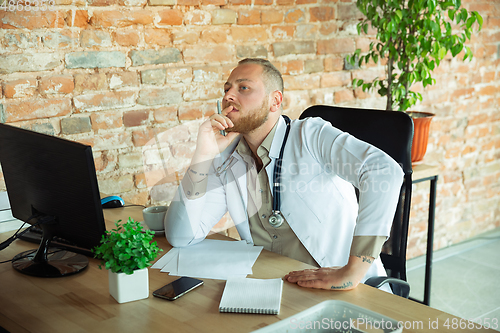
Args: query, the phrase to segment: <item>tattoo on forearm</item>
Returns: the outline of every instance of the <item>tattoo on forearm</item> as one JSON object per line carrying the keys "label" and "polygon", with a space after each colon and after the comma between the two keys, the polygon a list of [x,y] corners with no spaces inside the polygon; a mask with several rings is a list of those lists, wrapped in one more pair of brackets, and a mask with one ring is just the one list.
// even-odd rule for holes
{"label": "tattoo on forearm", "polygon": [[355,256],[362,259],[364,263],[365,262],[366,262],[370,264],[374,262],[374,261],[371,257],[365,256]]}
{"label": "tattoo on forearm", "polygon": [[350,281],[344,283],[340,286],[331,286],[331,289],[337,290],[344,289],[348,288],[353,286],[353,283]]}

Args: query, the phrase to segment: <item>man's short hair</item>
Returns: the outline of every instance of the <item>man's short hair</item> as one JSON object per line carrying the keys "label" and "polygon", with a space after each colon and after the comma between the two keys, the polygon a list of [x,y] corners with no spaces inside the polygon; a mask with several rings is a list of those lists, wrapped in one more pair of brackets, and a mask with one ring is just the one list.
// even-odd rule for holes
{"label": "man's short hair", "polygon": [[266,89],[267,93],[270,93],[272,91],[279,90],[282,94],[284,89],[284,85],[282,76],[280,72],[271,62],[266,59],[258,58],[247,58],[238,62],[238,65],[249,64],[255,64],[259,65],[263,68],[263,72],[264,82]]}

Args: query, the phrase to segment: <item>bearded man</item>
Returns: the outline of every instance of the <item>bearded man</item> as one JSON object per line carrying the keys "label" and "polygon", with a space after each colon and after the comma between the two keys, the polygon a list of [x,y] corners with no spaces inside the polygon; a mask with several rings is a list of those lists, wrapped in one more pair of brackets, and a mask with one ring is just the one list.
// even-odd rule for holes
{"label": "bearded man", "polygon": [[[317,269],[290,272],[285,276],[286,280],[304,287],[338,290],[351,290],[371,276],[386,276],[379,255],[383,244],[389,236],[403,178],[403,171],[392,158],[373,146],[335,128],[329,123],[319,118],[310,118],[292,121],[283,114],[283,80],[281,74],[269,61],[262,59],[243,59],[231,73],[225,84],[221,113],[213,115],[200,126],[194,155],[191,164],[178,189],[165,218],[166,237],[173,247],[188,246],[200,242],[228,210],[241,237],[249,243],[262,246],[266,249],[312,265]],[[354,188],[361,189],[358,203]]]}

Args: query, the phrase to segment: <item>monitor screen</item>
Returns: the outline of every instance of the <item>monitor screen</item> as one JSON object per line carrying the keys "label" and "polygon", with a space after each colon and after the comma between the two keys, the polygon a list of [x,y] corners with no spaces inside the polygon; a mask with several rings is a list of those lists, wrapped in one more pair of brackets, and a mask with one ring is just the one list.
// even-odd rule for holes
{"label": "monitor screen", "polygon": [[88,263],[88,259],[84,256],[66,251],[57,251],[49,250],[52,237],[59,237],[82,247],[90,249],[98,245],[105,230],[105,226],[91,146],[27,130],[0,123],[0,161],[13,216],[31,224],[39,223],[43,231],[43,238],[37,252],[24,258],[16,256],[12,266],[25,274],[50,277],[73,274],[84,269]]}

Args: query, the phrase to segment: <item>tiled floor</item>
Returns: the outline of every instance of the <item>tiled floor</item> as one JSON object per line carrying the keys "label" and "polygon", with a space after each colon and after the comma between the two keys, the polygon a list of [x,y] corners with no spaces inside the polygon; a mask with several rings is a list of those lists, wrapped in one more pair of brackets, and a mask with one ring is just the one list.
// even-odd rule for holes
{"label": "tiled floor", "polygon": [[[496,329],[500,331],[500,227],[487,233],[480,235],[469,240],[434,252],[433,259],[430,306],[454,315],[479,322],[497,322]],[[422,300],[424,287],[425,256],[408,260],[407,265],[408,281],[411,286],[410,297]]]}

